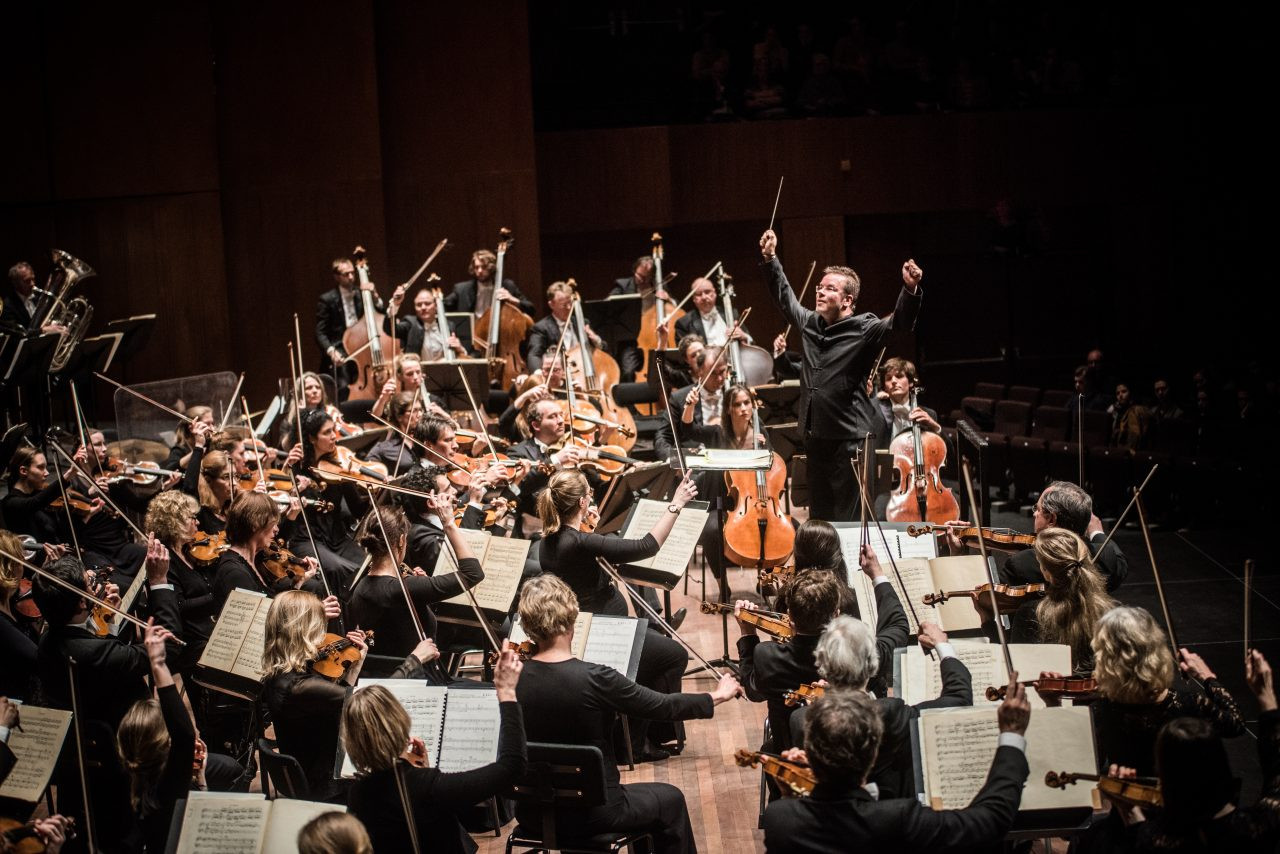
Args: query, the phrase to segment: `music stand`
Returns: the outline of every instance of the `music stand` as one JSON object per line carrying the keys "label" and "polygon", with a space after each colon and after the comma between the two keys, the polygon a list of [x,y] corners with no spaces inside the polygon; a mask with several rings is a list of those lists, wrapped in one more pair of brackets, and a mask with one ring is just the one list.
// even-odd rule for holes
{"label": "music stand", "polygon": [[466,312],[446,312],[445,317],[447,326],[469,352],[473,350],[474,329],[476,317],[471,311]]}
{"label": "music stand", "polygon": [[462,380],[462,374],[465,374],[473,394],[487,393],[489,386],[488,361],[483,359],[460,359],[453,361],[422,362],[424,391],[436,396],[443,408],[449,411],[471,411],[471,403]]}
{"label": "music stand", "polygon": [[149,341],[152,328],[156,319],[156,314],[146,314],[133,316],[108,322],[108,332],[121,334],[122,340],[116,352],[116,358],[124,359],[134,354],[143,348]]}
{"label": "music stand", "polygon": [[83,339],[75,349],[71,358],[63,369],[55,375],[70,380],[93,372],[106,373],[120,346],[122,338],[119,333],[108,333],[94,337]]}
{"label": "music stand", "polygon": [[336,443],[347,448],[358,456],[375,444],[387,438],[392,434],[389,427],[380,427],[367,428],[355,436],[339,439]]}
{"label": "music stand", "polygon": [[623,294],[612,296],[603,300],[583,301],[583,309],[586,320],[595,332],[611,345],[626,341],[634,341],[638,338],[642,316],[642,297],[638,294]]}
{"label": "music stand", "polygon": [[640,498],[659,496],[664,500],[680,480],[680,473],[663,462],[639,464],[613,479],[599,508],[600,521],[596,529],[597,533],[606,534],[621,530],[625,524],[629,508]]}
{"label": "music stand", "polygon": [[753,390],[760,401],[766,408],[765,425],[795,421],[798,417],[798,407],[801,391],[799,383],[791,384],[770,384],[755,386]]}
{"label": "music stand", "polygon": [[39,381],[42,387],[61,336],[57,334],[46,334],[36,338],[19,338],[2,377],[5,384],[24,386]]}

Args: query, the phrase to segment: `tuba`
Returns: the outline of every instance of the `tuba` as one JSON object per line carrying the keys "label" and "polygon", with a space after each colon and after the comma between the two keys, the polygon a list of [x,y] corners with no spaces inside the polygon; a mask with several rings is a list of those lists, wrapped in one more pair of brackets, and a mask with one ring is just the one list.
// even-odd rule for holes
{"label": "tuba", "polygon": [[50,364],[50,371],[55,374],[65,367],[76,347],[85,336],[93,313],[93,308],[84,297],[77,297],[67,302],[66,297],[73,286],[81,280],[97,275],[87,263],[64,251],[53,248],[51,255],[55,266],[43,295],[50,300],[47,311],[36,311],[36,317],[44,316],[32,328],[38,330],[53,323],[64,328]]}

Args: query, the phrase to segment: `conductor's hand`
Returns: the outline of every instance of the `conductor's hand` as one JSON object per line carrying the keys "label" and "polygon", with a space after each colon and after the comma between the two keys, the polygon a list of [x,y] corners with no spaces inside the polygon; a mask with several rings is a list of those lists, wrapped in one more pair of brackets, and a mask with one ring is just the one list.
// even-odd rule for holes
{"label": "conductor's hand", "polygon": [[1012,732],[1024,736],[1029,723],[1031,711],[1024,686],[1018,683],[1018,675],[1015,671],[1010,674],[1010,681],[1006,693],[1006,698],[1000,705],[997,712],[998,724],[1000,732]]}
{"label": "conductor's hand", "polygon": [[764,231],[760,239],[760,244],[762,257],[767,261],[773,259],[777,252],[778,241],[776,233],[771,229]]}
{"label": "conductor's hand", "polygon": [[909,259],[903,264],[902,271],[903,279],[904,283],[910,291],[914,292],[918,289],[923,277],[923,270],[915,263],[913,259]]}
{"label": "conductor's hand", "polygon": [[497,693],[499,702],[516,701],[516,687],[523,668],[523,662],[512,648],[503,650],[494,673],[494,683]]}

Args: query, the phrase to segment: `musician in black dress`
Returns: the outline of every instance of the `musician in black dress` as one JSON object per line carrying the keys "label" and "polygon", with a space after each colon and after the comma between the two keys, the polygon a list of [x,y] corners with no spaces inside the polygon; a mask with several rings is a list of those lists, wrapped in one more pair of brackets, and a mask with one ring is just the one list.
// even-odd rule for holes
{"label": "musician in black dress", "polygon": [[[516,692],[524,712],[526,733],[530,741],[595,746],[603,752],[607,802],[599,807],[561,811],[556,818],[560,832],[580,837],[611,831],[640,831],[652,833],[657,854],[682,854],[696,850],[684,795],[679,788],[667,783],[621,784],[612,736],[617,714],[662,720],[681,720],[712,717],[714,706],[738,696],[742,690],[733,676],[724,675],[713,693],[659,693],[640,686],[610,667],[587,663],[573,657],[571,647],[579,597],[556,575],[545,574],[527,582],[522,591],[519,608],[521,626],[537,646],[537,652],[526,663]],[[538,827],[542,818],[535,809],[521,804],[516,817],[526,826]]]}
{"label": "musician in black dress", "polygon": [[[62,541],[57,513],[65,513],[63,509],[54,510],[48,505],[62,497],[62,490],[56,477],[50,481],[46,455],[32,446],[18,448],[9,462],[7,475],[8,491],[0,502],[0,507],[7,528],[15,533],[32,535],[38,542],[54,544]],[[98,498],[92,506],[100,509],[103,502]],[[61,477],[69,478],[73,471],[69,468]]]}
{"label": "musician in black dress", "polygon": [[802,337],[804,358],[798,423],[803,435],[810,471],[822,475],[810,478],[810,517],[836,521],[853,520],[858,504],[858,492],[850,462],[856,451],[857,441],[878,431],[879,416],[867,394],[866,383],[881,344],[894,332],[913,329],[920,305],[922,270],[910,259],[902,267],[904,285],[892,315],[880,319],[869,313],[853,315],[861,285],[857,273],[845,266],[828,266],[815,291],[815,311],[803,307],[797,300],[777,258],[777,235],[770,229],[760,239],[769,287],[776,304]]}
{"label": "musician in black dress", "polygon": [[[262,492],[245,492],[233,503],[227,517],[226,537],[228,548],[223,552],[214,569],[212,590],[214,611],[219,613],[233,590],[240,589],[271,595],[292,589],[302,588],[320,569],[314,558],[307,558],[307,569],[297,577],[285,576],[275,580],[257,565],[257,554],[269,547],[278,535],[279,513],[273,500]],[[339,607],[336,597],[329,596],[324,603],[331,619],[338,617]],[[323,586],[318,583],[308,586],[309,590],[319,591]]]}

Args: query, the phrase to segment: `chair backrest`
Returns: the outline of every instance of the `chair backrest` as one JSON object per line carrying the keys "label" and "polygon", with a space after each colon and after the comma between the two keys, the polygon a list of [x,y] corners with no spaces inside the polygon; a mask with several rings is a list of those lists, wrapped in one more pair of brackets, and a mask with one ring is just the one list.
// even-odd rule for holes
{"label": "chair backrest", "polygon": [[[267,779],[276,790],[276,796],[305,800],[310,798],[309,785],[301,765],[294,757],[278,752],[272,742],[261,737],[258,741],[258,749],[261,767]],[[264,784],[264,793],[267,788]]]}
{"label": "chair backrest", "polygon": [[1027,403],[1034,407],[1040,402],[1041,390],[1039,387],[1016,385],[1012,385],[1006,392],[1005,399]]}
{"label": "chair backrest", "polygon": [[1031,436],[1048,440],[1063,440],[1067,438],[1070,422],[1069,412],[1063,407],[1050,406],[1042,404],[1034,410],[1034,415],[1031,430]]}
{"label": "chair backrest", "polygon": [[973,396],[988,398],[994,400],[1001,400],[1004,396],[1005,385],[999,383],[983,382],[976,382],[974,388]]}
{"label": "chair backrest", "polygon": [[1051,389],[1047,389],[1042,392],[1041,404],[1051,406],[1066,407],[1073,395],[1071,391],[1067,390]]}
{"label": "chair backrest", "polygon": [[548,849],[557,849],[556,811],[580,812],[588,808],[602,805],[606,802],[604,760],[601,750],[594,746],[528,742],[527,747],[527,765],[525,774],[507,791],[507,797],[537,808],[541,819],[541,840]]}
{"label": "chair backrest", "polygon": [[1109,442],[1113,420],[1110,414],[1103,411],[1085,410],[1082,414],[1083,441],[1088,446],[1106,446]]}
{"label": "chair backrest", "polygon": [[995,403],[994,416],[994,432],[1012,436],[1026,435],[1030,424],[1031,416],[1031,404],[1022,401],[1010,400],[1003,400]]}

